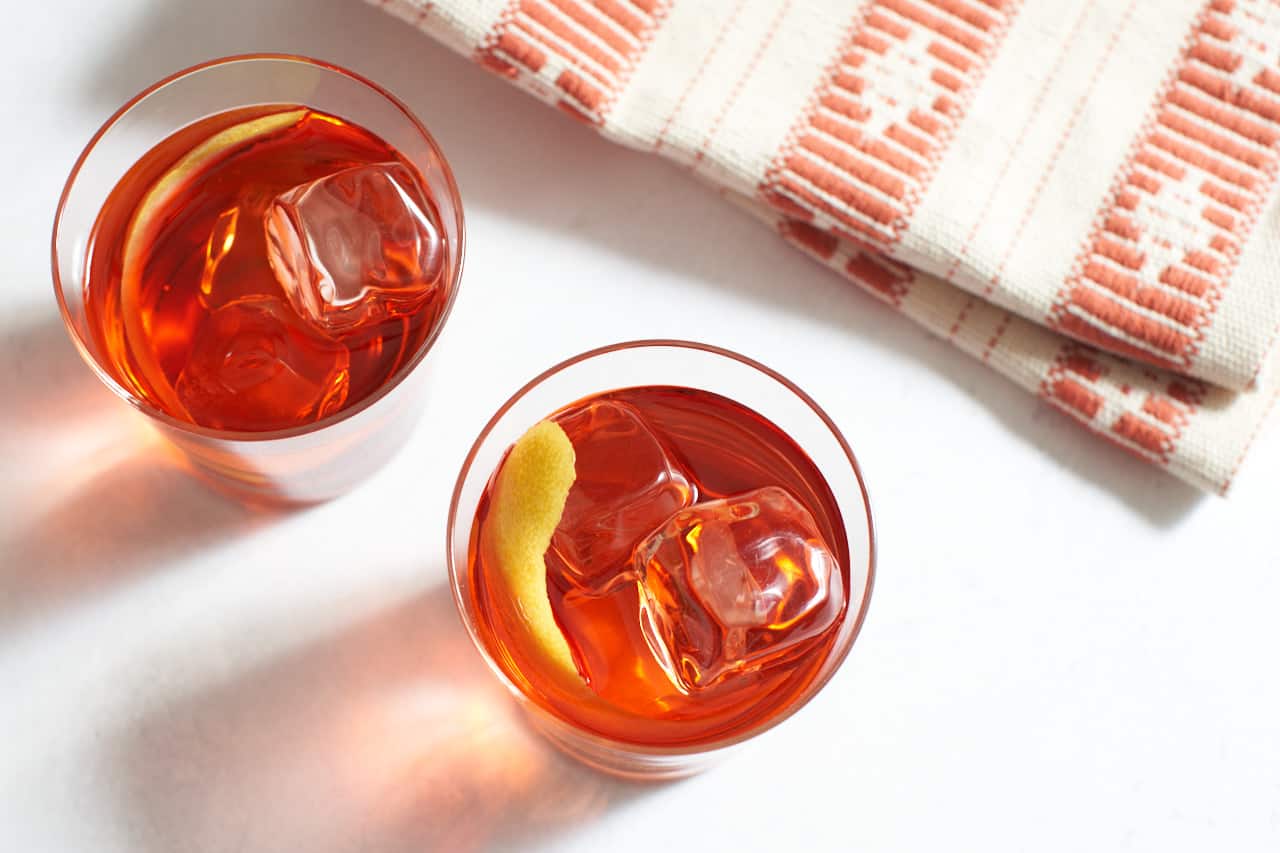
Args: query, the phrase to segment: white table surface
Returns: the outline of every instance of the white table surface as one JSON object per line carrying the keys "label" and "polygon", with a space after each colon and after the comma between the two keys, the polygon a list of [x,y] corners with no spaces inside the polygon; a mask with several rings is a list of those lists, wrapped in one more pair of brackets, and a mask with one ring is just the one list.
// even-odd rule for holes
{"label": "white table surface", "polygon": [[[670,165],[614,147],[357,0],[170,0],[12,3],[0,33],[3,180],[0,361],[0,851],[417,851],[434,849],[995,851],[1280,850],[1280,544],[1280,417],[1263,432],[1230,500],[1206,497],[1089,436],[1066,419],[799,256]],[[601,343],[651,335],[699,338],[753,354],[795,379],[831,411],[862,459],[878,518],[882,558],[867,625],[849,660],[825,692],[794,718],[702,777],[661,787],[618,784],[568,763],[527,732],[463,635],[446,588],[442,549],[447,498],[463,454],[485,419],[518,383],[562,357]],[[257,50],[297,51],[345,64],[390,87],[426,121],[453,162],[467,207],[469,261],[459,302],[436,352],[436,394],[412,443],[394,464],[350,496],[305,512],[260,516],[214,496],[173,468],[138,418],[100,386],[71,348],[54,308],[47,248],[56,199],[73,159],[98,125],[139,87],[206,57]]]}

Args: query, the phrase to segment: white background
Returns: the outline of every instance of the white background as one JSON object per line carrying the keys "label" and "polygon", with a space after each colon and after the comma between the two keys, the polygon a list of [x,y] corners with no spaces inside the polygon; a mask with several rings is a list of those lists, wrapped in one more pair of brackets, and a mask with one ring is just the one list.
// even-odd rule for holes
{"label": "white background", "polygon": [[[1280,417],[1262,434],[1230,500],[1205,497],[1115,450],[806,260],[667,163],[615,148],[358,0],[75,2],[12,3],[0,32],[1,161],[0,362],[0,851],[420,851],[425,849],[1003,851],[1280,850],[1280,544]],[[863,460],[882,541],[879,575],[864,633],[835,681],[799,715],[702,777],[665,786],[617,784],[567,762],[528,733],[462,633],[444,582],[445,505],[463,454],[487,417],[517,385],[560,358],[601,343],[646,336],[692,337],[742,350],[788,374],[830,410]],[[143,85],[200,59],[253,50],[299,51],[347,65],[390,87],[426,121],[453,162],[467,207],[469,254],[460,300],[435,353],[435,396],[410,447],[389,467],[349,497],[300,513],[257,515],[212,495],[174,468],[138,418],[105,391],[73,352],[54,308],[47,249],[56,199],[73,160],[99,123]]]}

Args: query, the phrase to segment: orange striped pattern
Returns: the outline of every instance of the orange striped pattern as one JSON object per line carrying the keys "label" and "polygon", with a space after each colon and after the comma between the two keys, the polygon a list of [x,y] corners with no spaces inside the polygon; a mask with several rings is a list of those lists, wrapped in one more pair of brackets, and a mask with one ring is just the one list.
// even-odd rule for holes
{"label": "orange striped pattern", "polygon": [[[1067,344],[1049,368],[1040,388],[1041,395],[1054,406],[1126,450],[1150,461],[1167,464],[1175,453],[1179,439],[1207,394],[1208,388],[1199,382],[1172,379],[1163,387],[1152,387],[1156,374],[1124,368],[1135,373],[1133,377],[1114,376],[1112,368],[1104,365],[1098,355],[1077,344]],[[1140,394],[1141,403],[1130,398]]]}
{"label": "orange striped pattern", "polygon": [[775,229],[794,247],[1064,412],[1087,428],[1200,488],[1225,491],[1272,401],[1280,398],[1280,288],[1267,278],[1280,236],[1266,230],[1280,198],[1280,0],[1058,0],[729,0],[678,5],[668,0],[369,0],[464,52],[622,145],[656,152],[709,180],[726,198]]}
{"label": "orange striped pattern", "polygon": [[883,300],[896,307],[900,306],[907,293],[914,274],[911,268],[893,261],[880,254],[858,251],[844,263],[844,272],[852,280]]}
{"label": "orange striped pattern", "polygon": [[477,60],[488,69],[521,82],[571,115],[592,124],[600,124],[671,6],[672,0],[513,0],[481,43],[477,51]]}
{"label": "orange striped pattern", "polygon": [[[1273,187],[1280,161],[1280,71],[1265,66],[1247,36],[1249,19],[1267,0],[1214,1],[1201,12],[1165,88],[1159,95],[1149,122],[1116,179],[1072,274],[1058,294],[1048,315],[1049,325],[1076,338],[1151,363],[1178,370],[1189,369],[1198,354],[1217,305],[1235,269],[1240,251]],[[1135,417],[1113,429],[1128,440],[1149,450],[1154,438]]]}
{"label": "orange striped pattern", "polygon": [[779,232],[792,245],[838,271],[875,296],[895,307],[900,307],[916,274],[911,268],[866,248],[844,246],[838,238],[830,232],[794,218],[784,218],[779,221]]}
{"label": "orange striped pattern", "polygon": [[761,198],[779,211],[847,239],[882,249],[898,240],[964,114],[968,98],[997,49],[1019,5],[1013,0],[872,0],[866,3],[855,26],[828,70],[809,107],[758,187]]}

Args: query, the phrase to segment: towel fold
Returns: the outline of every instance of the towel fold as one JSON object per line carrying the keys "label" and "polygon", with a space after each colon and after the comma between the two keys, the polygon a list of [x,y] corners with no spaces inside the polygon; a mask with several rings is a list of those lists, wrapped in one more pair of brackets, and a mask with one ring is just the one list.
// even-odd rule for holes
{"label": "towel fold", "polygon": [[1280,158],[1280,5],[1270,0],[714,0],[371,0],[622,145],[660,154],[711,181],[801,250],[1043,398],[1091,430],[1201,488],[1224,492],[1280,390],[1275,342],[1280,328],[1280,210],[1275,202]]}

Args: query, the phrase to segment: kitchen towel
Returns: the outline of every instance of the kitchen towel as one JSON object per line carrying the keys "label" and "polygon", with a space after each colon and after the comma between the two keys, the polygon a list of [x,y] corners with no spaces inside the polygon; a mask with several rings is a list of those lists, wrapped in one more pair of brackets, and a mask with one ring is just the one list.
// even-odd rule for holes
{"label": "kitchen towel", "polygon": [[1043,398],[1093,431],[1202,488],[1224,493],[1280,389],[1274,344],[1280,325],[1280,206],[1275,203],[1280,156],[1280,4],[1273,0],[444,0],[370,0],[620,144],[660,154],[720,188],[794,246]]}

